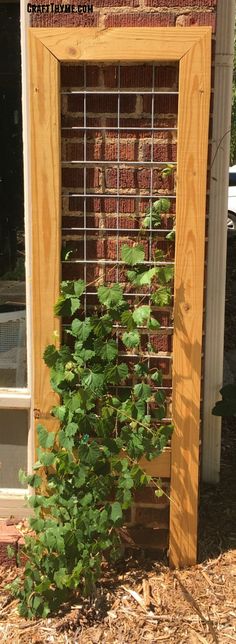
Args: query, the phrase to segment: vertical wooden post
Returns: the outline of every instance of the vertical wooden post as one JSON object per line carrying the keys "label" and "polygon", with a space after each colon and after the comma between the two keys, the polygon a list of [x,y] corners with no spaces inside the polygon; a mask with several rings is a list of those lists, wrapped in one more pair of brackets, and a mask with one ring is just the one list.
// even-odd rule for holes
{"label": "vertical wooden post", "polygon": [[209,33],[184,55],[180,62],[179,95],[177,182],[176,247],[175,266],[174,319],[173,367],[173,421],[175,430],[172,440],[171,485],[170,534],[170,563],[175,566],[194,564],[197,556],[197,531],[199,468],[201,366],[204,274],[205,222],[208,133],[210,88],[211,54],[211,43]]}
{"label": "vertical wooden post", "polygon": [[32,254],[33,330],[33,384],[34,410],[36,422],[45,422],[49,431],[55,424],[55,420],[50,415],[51,407],[57,403],[57,398],[51,388],[49,379],[50,375],[49,370],[43,362],[43,353],[47,344],[53,343],[53,333],[60,331],[59,320],[53,316],[53,308],[59,291],[61,264],[60,259],[61,213],[60,125],[60,63],[38,39],[32,37],[30,32],[30,85],[31,107],[31,173],[32,215]]}

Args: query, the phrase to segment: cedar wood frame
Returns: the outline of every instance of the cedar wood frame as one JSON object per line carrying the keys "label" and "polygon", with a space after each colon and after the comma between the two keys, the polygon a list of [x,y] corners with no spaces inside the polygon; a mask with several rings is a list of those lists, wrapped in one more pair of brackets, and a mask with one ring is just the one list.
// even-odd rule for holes
{"label": "cedar wood frame", "polygon": [[211,27],[192,27],[188,28],[112,28],[107,30],[92,28],[29,28],[31,150],[33,317],[33,394],[35,418],[43,422],[50,432],[55,426],[56,420],[50,416],[50,410],[55,403],[55,395],[50,386],[48,369],[41,360],[44,349],[51,342],[55,329],[60,335],[60,322],[53,315],[53,306],[59,294],[60,277],[61,209],[60,128],[60,62],[179,61],[179,90],[175,270],[174,308],[173,369],[173,414],[174,432],[170,449],[146,467],[149,474],[171,478],[169,555],[171,565],[176,566],[196,563],[199,473],[200,409],[204,268],[206,189],[211,67]]}

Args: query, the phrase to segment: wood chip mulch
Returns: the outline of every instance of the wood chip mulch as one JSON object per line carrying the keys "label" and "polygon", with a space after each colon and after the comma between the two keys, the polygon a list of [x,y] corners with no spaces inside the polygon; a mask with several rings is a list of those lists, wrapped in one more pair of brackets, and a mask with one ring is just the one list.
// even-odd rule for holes
{"label": "wood chip mulch", "polygon": [[[236,550],[231,550],[192,568],[181,571],[171,571],[163,563],[131,560],[126,562],[127,570],[105,572],[96,597],[93,601],[76,601],[73,606],[65,607],[56,617],[30,622],[18,617],[17,605],[4,590],[6,580],[6,569],[0,573],[2,582],[0,618],[0,641],[18,644],[39,644],[43,643],[72,644],[96,644],[102,642],[109,644],[133,644],[145,642],[160,642],[197,644],[198,642],[207,643],[225,643],[236,642],[236,599],[235,595],[236,577]],[[14,577],[15,571],[11,570],[7,577]]]}

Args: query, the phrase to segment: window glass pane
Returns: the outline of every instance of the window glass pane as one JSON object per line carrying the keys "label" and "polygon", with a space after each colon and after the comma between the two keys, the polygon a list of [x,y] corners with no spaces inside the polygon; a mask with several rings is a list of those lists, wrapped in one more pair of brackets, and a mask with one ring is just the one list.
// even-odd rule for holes
{"label": "window glass pane", "polygon": [[0,135],[1,141],[0,164],[0,387],[26,387],[26,326],[25,311],[26,307],[25,286],[25,247],[23,193],[22,129],[21,102],[21,71],[20,48],[20,3],[0,3]]}
{"label": "window glass pane", "polygon": [[28,426],[28,412],[24,410],[0,410],[0,488],[22,488],[23,486],[19,483],[18,474],[20,468],[25,470],[27,466],[27,448]]}

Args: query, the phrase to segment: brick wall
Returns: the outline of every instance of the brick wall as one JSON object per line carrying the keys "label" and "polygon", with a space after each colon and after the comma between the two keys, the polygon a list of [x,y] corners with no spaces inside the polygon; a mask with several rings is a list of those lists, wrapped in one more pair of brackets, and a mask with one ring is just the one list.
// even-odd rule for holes
{"label": "brick wall", "polygon": [[[129,166],[129,162],[146,162],[152,159],[157,162],[175,162],[177,153],[177,95],[165,94],[155,97],[154,126],[160,128],[152,137],[148,129],[151,123],[151,97],[144,92],[151,87],[154,79],[154,88],[166,92],[176,91],[178,87],[178,70],[175,64],[156,65],[154,77],[151,65],[134,66],[129,64],[120,67],[120,84],[122,91],[137,90],[135,95],[122,95],[120,105],[120,124],[124,129],[119,134],[113,129],[117,124],[117,99],[114,94],[106,95],[95,94],[97,89],[113,90],[117,88],[117,65],[102,64],[98,65],[91,64],[86,66],[86,88],[95,93],[87,96],[86,112],[87,116],[86,125],[96,128],[86,133],[86,160],[95,163],[86,169],[86,193],[93,195],[86,198],[86,225],[88,229],[86,243],[86,258],[95,261],[87,266],[87,281],[91,281],[100,276],[107,281],[125,282],[124,269],[109,266],[102,268],[98,266],[97,259],[115,260],[122,242],[132,244],[137,237],[135,230],[139,228],[148,204],[146,196],[150,190],[151,168]],[[84,125],[84,104],[82,95],[66,93],[72,90],[81,90],[85,85],[83,65],[61,65],[62,96],[62,183],[63,189],[62,208],[63,246],[71,251],[70,262],[63,263],[63,279],[84,278],[84,264],[75,262],[77,258],[84,259],[84,234],[77,229],[84,226],[84,175],[83,162],[85,151],[83,130],[74,129]],[[53,27],[64,26],[128,27],[133,26],[174,26],[178,27],[196,25],[212,26],[215,31],[217,0],[92,0],[86,4],[93,4],[94,12],[82,15],[74,14],[39,14],[32,16],[32,25]],[[167,496],[157,500],[152,489],[148,488],[137,493],[133,507],[127,517],[129,529],[126,534],[127,544],[164,549],[168,546],[168,530],[169,512]],[[167,415],[170,415],[171,386],[172,311],[171,307],[154,311],[163,328],[151,338],[155,351],[162,355],[150,360],[163,371],[164,384],[167,389]],[[153,193],[157,195],[174,194],[175,188],[174,176],[164,180],[159,166],[152,174]],[[164,231],[158,238],[158,247],[164,250],[167,259],[174,259],[174,245],[166,240]],[[172,199],[170,213],[162,217],[162,229],[167,231],[173,227],[175,212],[175,199]],[[117,216],[117,171],[115,164],[119,148],[119,160],[125,162],[119,173],[119,192],[125,195],[119,199],[119,212]],[[92,295],[88,301],[88,306],[93,307],[96,299]],[[144,240],[147,260],[150,245]],[[119,225],[119,240],[117,245],[116,229]],[[72,161],[81,161],[81,165],[72,166]],[[152,251],[156,247],[157,241],[153,240]],[[102,161],[112,162],[104,167]],[[146,131],[140,131],[140,124]]]}
{"label": "brick wall", "polygon": [[[201,26],[211,26],[215,31],[217,0],[86,0],[88,1],[80,4],[83,5],[93,5],[93,13],[75,14],[32,14],[32,25],[36,26],[57,27],[61,26],[108,27],[122,27],[141,26],[145,27],[186,26],[200,25]],[[36,4],[45,4],[45,0],[38,0]],[[73,4],[72,0],[69,2]]]}

